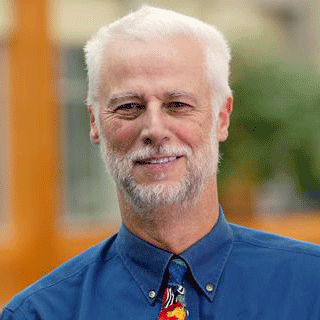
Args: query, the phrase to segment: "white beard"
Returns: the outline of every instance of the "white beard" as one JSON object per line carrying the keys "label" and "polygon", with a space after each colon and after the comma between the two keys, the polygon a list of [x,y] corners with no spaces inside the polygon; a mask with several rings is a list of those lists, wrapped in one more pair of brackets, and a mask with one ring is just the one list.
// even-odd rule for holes
{"label": "white beard", "polygon": [[[113,150],[102,134],[101,149],[101,154],[107,168],[108,168],[116,183],[118,188],[122,189],[130,203],[135,207],[137,211],[141,211],[174,204],[183,204],[197,197],[202,191],[207,179],[217,173],[218,162],[219,158],[218,148],[218,144],[215,139],[211,138],[212,143],[207,144],[199,151],[197,155],[194,155],[190,147],[186,146],[179,146],[179,147],[164,145],[160,145],[156,147],[146,146],[142,149],[125,154],[121,154]],[[161,181],[150,184],[143,185],[136,182],[131,173],[133,168],[134,161],[156,155],[169,155],[174,155],[185,154],[187,162],[187,172],[184,178],[180,181],[173,185]]]}

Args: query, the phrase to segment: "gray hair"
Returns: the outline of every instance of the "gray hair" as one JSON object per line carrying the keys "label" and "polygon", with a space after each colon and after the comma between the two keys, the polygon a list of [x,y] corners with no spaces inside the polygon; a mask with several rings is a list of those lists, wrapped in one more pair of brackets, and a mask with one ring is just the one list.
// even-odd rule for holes
{"label": "gray hair", "polygon": [[217,115],[227,97],[231,95],[231,90],[228,82],[229,74],[230,51],[226,41],[221,33],[214,27],[197,19],[180,14],[173,11],[153,7],[144,5],[138,10],[125,16],[114,22],[101,28],[87,43],[84,48],[87,68],[89,85],[87,99],[87,104],[93,106],[96,114],[98,109],[101,93],[103,81],[101,74],[103,67],[103,59],[106,52],[108,44],[115,39],[125,39],[127,38],[146,41],[159,37],[167,35],[182,35],[194,37],[203,45],[206,60],[205,71],[208,75],[209,84],[215,95],[214,103]]}

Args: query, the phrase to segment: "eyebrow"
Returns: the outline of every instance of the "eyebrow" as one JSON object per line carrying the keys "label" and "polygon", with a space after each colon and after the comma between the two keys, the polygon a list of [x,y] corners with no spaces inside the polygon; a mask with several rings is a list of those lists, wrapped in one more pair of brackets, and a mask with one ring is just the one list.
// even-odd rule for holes
{"label": "eyebrow", "polygon": [[[119,104],[124,101],[131,99],[134,99],[139,100],[144,102],[145,101],[145,97],[144,95],[140,95],[137,93],[133,91],[127,91],[129,92],[117,93],[113,94],[109,100],[108,107],[108,108],[112,108],[112,106]],[[164,100],[171,100],[175,98],[183,97],[191,100],[197,104],[197,100],[195,96],[190,92],[182,90],[173,90],[164,94]]]}
{"label": "eyebrow", "polygon": [[127,91],[129,92],[118,93],[114,94],[109,100],[108,105],[109,108],[126,100],[131,99],[144,100],[144,97],[132,91]]}
{"label": "eyebrow", "polygon": [[168,92],[165,96],[165,98],[168,100],[172,100],[170,99],[176,98],[183,97],[191,100],[196,103],[197,103],[197,99],[196,99],[195,95],[190,92],[186,91],[175,90]]}

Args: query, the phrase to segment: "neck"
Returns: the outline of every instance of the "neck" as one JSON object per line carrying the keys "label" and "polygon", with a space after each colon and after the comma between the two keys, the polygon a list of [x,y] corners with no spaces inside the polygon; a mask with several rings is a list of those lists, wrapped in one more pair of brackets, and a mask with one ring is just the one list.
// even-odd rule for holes
{"label": "neck", "polygon": [[215,180],[207,183],[202,192],[198,197],[183,204],[175,204],[168,206],[159,207],[150,209],[142,215],[138,213],[126,199],[123,193],[119,191],[119,200],[122,218],[124,225],[133,233],[139,237],[155,246],[176,254],[180,254],[202,238],[207,234],[217,222],[219,211],[216,185]]}

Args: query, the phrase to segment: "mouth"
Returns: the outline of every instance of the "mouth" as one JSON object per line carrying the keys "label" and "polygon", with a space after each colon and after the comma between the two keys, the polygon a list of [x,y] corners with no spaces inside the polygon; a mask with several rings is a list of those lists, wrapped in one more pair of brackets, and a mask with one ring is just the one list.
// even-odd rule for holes
{"label": "mouth", "polygon": [[182,156],[170,156],[156,157],[152,157],[135,161],[135,164],[144,165],[161,165],[168,164],[179,159],[184,156],[180,155]]}

